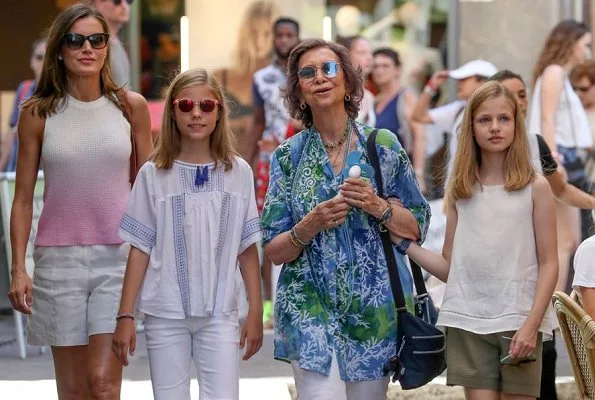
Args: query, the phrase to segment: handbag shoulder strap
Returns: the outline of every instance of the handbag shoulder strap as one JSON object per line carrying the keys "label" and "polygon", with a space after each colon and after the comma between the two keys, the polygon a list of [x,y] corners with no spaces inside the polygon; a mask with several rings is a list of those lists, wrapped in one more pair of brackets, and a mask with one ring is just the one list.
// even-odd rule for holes
{"label": "handbag shoulder strap", "polygon": [[[392,242],[390,238],[390,233],[381,231],[380,234],[387,263],[392,292],[398,309],[405,307],[405,302],[402,287],[398,276],[398,272]],[[378,193],[381,198],[385,198],[383,188],[383,183],[376,146],[376,138],[378,131],[376,128],[369,136],[366,144],[367,148],[368,157],[375,172],[375,179],[377,186]],[[411,269],[416,291],[418,297],[422,297],[427,295],[427,291],[421,269],[417,264],[411,262]]]}
{"label": "handbag shoulder strap", "polygon": [[133,125],[131,120],[132,108],[128,100],[127,93],[128,95],[127,89],[123,88],[116,91],[116,95],[124,116],[130,125],[131,154],[130,159],[130,171],[129,180],[131,184],[134,184],[135,179],[138,172],[137,161],[137,157],[136,146],[135,142],[134,135]]}

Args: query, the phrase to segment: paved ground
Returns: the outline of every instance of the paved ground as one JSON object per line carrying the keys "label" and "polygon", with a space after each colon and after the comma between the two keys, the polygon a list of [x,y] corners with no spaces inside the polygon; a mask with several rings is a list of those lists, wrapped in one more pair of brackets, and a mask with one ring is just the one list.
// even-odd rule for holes
{"label": "paved ground", "polygon": [[[53,368],[50,352],[40,353],[40,348],[28,346],[28,358],[22,361],[18,356],[17,344],[12,343],[0,346],[0,398],[26,400],[33,399],[56,400]],[[272,359],[272,332],[268,330],[265,334],[263,348],[248,362],[241,362],[240,373],[241,380],[240,385],[241,400],[290,400],[288,385],[292,385],[291,367],[287,364]],[[140,334],[136,353],[129,366],[125,368],[122,399],[152,399],[147,355],[144,340],[144,335]],[[429,386],[417,393],[399,394],[396,387],[391,387],[390,399],[414,398],[419,399],[451,399],[460,398],[457,388],[447,388],[443,386],[444,380],[439,378],[436,385]],[[561,339],[557,341],[558,357],[558,374],[562,381],[569,381],[563,377],[572,375],[566,351]],[[0,315],[0,344],[15,339],[12,315]],[[193,400],[198,397],[196,380],[192,381]]]}

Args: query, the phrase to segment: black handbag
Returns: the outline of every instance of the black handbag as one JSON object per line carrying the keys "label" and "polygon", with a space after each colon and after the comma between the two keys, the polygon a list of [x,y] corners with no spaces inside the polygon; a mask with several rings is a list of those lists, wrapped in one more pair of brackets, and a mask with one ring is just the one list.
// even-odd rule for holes
{"label": "black handbag", "polygon": [[[384,368],[385,376],[393,372],[392,381],[399,381],[403,390],[418,388],[426,384],[439,375],[446,369],[445,351],[445,334],[435,327],[437,312],[427,292],[420,267],[412,263],[412,272],[417,294],[415,304],[415,315],[407,311],[404,294],[399,276],[393,245],[388,231],[380,229],[380,235],[387,264],[392,293],[394,298],[397,314],[397,338],[395,346],[395,355],[389,359]],[[382,178],[376,148],[376,140],[377,130],[373,130],[367,141],[368,157],[375,171],[375,178],[379,197],[384,198]]]}

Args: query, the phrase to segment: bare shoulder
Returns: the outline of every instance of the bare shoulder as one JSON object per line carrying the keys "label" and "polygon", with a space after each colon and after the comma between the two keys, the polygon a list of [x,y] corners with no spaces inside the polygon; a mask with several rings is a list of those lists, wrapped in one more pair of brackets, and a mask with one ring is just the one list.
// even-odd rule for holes
{"label": "bare shoulder", "polygon": [[565,72],[561,66],[557,64],[552,64],[545,68],[543,75],[543,83],[547,82],[551,83],[558,82],[562,82]]}
{"label": "bare shoulder", "polygon": [[42,137],[45,126],[45,122],[46,118],[40,115],[39,114],[36,107],[32,106],[23,109],[20,114],[19,119],[18,128],[18,134],[20,138]]}
{"label": "bare shoulder", "polygon": [[140,93],[128,90],[126,93],[126,98],[128,102],[133,109],[134,110],[136,110],[140,108],[146,108],[147,106],[147,100]]}
{"label": "bare shoulder", "polygon": [[532,183],[532,196],[534,200],[538,199],[542,199],[550,197],[553,198],[552,190],[549,183],[546,178],[542,174],[538,174],[536,178]]}

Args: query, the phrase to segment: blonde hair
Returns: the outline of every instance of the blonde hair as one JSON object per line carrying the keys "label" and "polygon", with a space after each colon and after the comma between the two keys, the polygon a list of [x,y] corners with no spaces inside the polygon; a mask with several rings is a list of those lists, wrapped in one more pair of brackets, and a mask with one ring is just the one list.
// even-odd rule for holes
{"label": "blonde hair", "polygon": [[[68,94],[68,76],[64,62],[58,59],[62,45],[64,36],[79,19],[91,17],[99,21],[102,27],[103,33],[109,33],[107,23],[101,14],[95,8],[85,4],[76,4],[63,10],[53,22],[49,30],[46,42],[46,51],[40,80],[32,97],[23,104],[23,110],[28,109],[34,110],[40,116],[45,118],[55,113]],[[109,59],[110,59],[111,45],[108,39],[106,58],[100,72],[100,87],[102,93],[119,106],[116,93],[119,89],[112,76]]]}
{"label": "blonde hair", "polygon": [[529,147],[523,114],[512,93],[500,83],[493,81],[489,81],[476,90],[471,97],[464,113],[453,170],[448,183],[447,199],[454,202],[461,199],[466,199],[472,196],[474,187],[478,180],[481,163],[481,151],[474,136],[473,125],[473,120],[477,112],[486,102],[503,96],[512,107],[515,124],[515,129],[513,141],[507,151],[504,162],[505,190],[510,191],[521,190],[529,184],[534,181],[536,175],[530,160]]}
{"label": "blonde hair", "polygon": [[210,136],[210,151],[217,164],[222,163],[227,171],[231,169],[233,158],[237,153],[235,149],[235,138],[228,121],[229,108],[221,87],[212,74],[201,68],[195,68],[179,74],[174,78],[169,87],[166,95],[161,132],[155,149],[151,157],[158,168],[169,169],[181,151],[180,134],[174,116],[174,109],[173,102],[181,91],[190,87],[205,85],[210,89],[219,104],[218,108],[219,116],[214,130]]}
{"label": "blonde hair", "polygon": [[246,72],[255,70],[259,65],[254,44],[254,35],[252,25],[255,21],[263,19],[270,21],[269,26],[271,37],[270,43],[272,48],[273,39],[272,38],[274,22],[280,14],[276,5],[271,0],[261,0],[252,2],[245,12],[243,18],[238,34],[235,52],[235,67]]}

